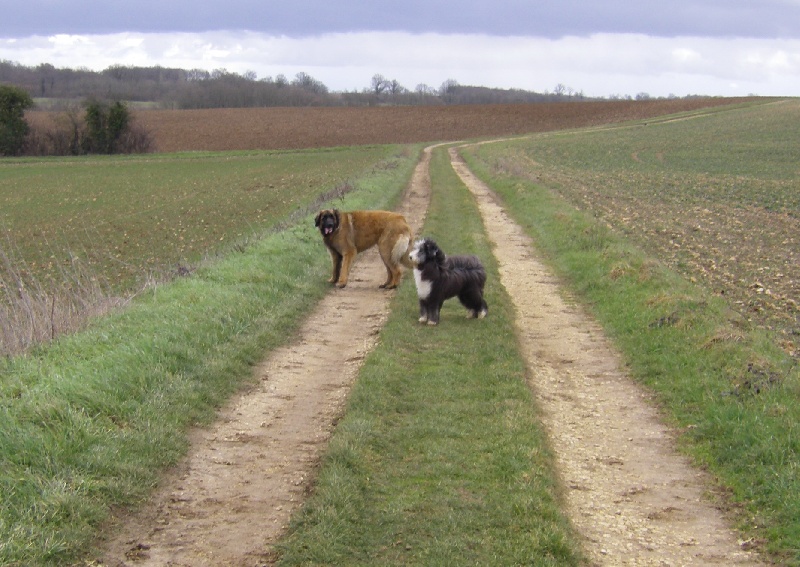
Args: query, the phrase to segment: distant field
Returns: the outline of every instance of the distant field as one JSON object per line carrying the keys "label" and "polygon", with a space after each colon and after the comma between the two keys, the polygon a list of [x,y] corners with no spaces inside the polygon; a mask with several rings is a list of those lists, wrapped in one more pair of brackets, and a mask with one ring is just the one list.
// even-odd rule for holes
{"label": "distant field", "polygon": [[[343,107],[215,109],[199,110],[135,110],[136,120],[153,135],[156,152],[248,150],[255,149],[294,149],[339,146],[447,141],[495,136],[503,136],[590,126],[681,112],[709,106],[726,105],[749,99],[713,98],[694,99],[483,105],[351,108]],[[29,114],[31,122],[45,125],[51,123],[52,112],[34,112]]]}

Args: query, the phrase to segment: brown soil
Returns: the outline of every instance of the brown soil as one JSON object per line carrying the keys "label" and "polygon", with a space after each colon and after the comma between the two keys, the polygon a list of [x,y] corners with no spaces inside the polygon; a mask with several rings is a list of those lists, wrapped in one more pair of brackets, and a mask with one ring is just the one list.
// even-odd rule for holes
{"label": "brown soil", "polygon": [[[644,391],[630,381],[599,328],[579,308],[563,300],[557,281],[538,260],[528,238],[505,214],[489,190],[475,179],[454,153],[453,166],[476,196],[499,261],[502,281],[516,305],[519,341],[528,363],[531,386],[543,411],[565,489],[567,510],[584,539],[587,554],[595,565],[757,565],[757,561],[726,525],[722,514],[707,497],[706,479],[673,450],[671,433],[661,424]],[[283,532],[291,514],[301,503],[320,453],[329,437],[363,358],[374,345],[387,314],[390,292],[377,289],[385,270],[373,251],[360,256],[348,287],[330,292],[306,322],[297,337],[258,367],[261,385],[239,397],[222,411],[217,425],[196,433],[190,455],[139,514],[116,526],[102,565],[251,566],[270,563],[270,547]],[[416,232],[421,227],[429,196],[428,151],[417,169],[402,210]],[[346,369],[339,375],[325,371],[330,367]]]}
{"label": "brown soil", "polygon": [[[599,125],[652,117],[732,103],[745,99],[719,98],[693,98],[685,99],[641,101],[614,101],[441,106],[257,108],[183,110],[140,110],[134,112],[134,121],[152,135],[155,152],[295,149],[374,144],[431,142],[505,136]],[[37,111],[28,113],[26,117],[32,125],[45,129],[53,127],[53,118],[60,116],[58,112]]]}
{"label": "brown soil", "polygon": [[639,119],[730,103],[735,100],[720,98],[700,98],[671,100],[579,102],[524,104],[351,108],[342,107],[226,109],[145,111],[137,113],[136,120],[153,134],[157,151],[280,149],[376,144],[429,142],[505,136],[614,123],[626,120]]}

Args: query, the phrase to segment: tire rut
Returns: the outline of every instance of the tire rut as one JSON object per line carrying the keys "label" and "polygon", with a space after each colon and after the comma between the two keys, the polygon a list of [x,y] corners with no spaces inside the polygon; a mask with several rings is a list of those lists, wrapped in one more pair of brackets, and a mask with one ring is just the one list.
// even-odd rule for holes
{"label": "tire rut", "polygon": [[647,393],[625,374],[621,361],[599,326],[575,304],[565,302],[557,280],[536,257],[532,241],[503,209],[494,193],[471,173],[455,148],[449,149],[452,166],[475,197],[499,265],[501,281],[515,304],[518,338],[528,369],[531,386],[540,407],[565,491],[568,516],[583,539],[589,560],[595,565],[667,566],[712,565],[759,566],[758,558],[741,545],[720,512],[707,497],[710,481],[675,450],[673,434],[661,422]]}

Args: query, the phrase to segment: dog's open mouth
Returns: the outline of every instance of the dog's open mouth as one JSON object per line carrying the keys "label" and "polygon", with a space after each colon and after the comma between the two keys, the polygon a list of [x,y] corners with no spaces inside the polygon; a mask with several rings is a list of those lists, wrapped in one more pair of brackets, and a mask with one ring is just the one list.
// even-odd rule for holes
{"label": "dog's open mouth", "polygon": [[333,229],[332,227],[324,227],[323,230],[323,234],[327,236],[328,235],[332,234],[334,230]]}

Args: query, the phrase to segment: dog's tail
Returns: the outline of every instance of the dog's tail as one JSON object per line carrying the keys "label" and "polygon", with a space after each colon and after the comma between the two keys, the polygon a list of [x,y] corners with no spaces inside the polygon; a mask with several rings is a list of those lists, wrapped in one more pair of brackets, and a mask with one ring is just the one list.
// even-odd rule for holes
{"label": "dog's tail", "polygon": [[397,239],[392,251],[392,259],[395,263],[399,263],[406,267],[406,268],[413,269],[414,265],[409,257],[412,247],[412,237],[408,234],[404,234]]}

